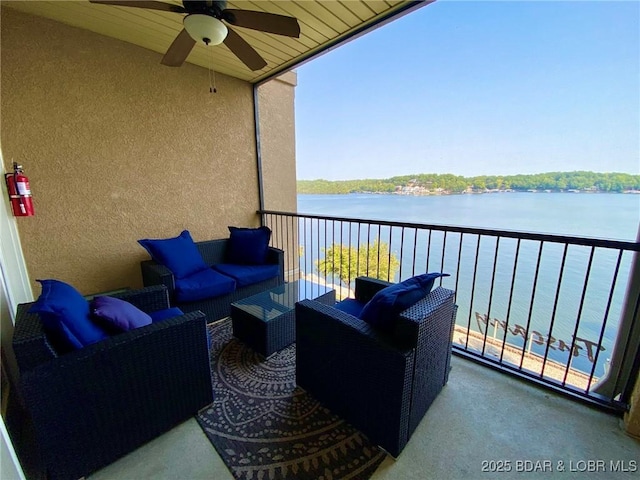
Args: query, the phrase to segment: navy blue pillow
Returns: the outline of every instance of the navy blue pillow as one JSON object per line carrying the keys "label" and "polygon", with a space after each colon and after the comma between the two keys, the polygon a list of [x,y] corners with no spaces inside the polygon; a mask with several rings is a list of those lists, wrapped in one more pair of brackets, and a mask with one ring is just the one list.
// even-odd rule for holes
{"label": "navy blue pillow", "polygon": [[435,280],[440,277],[449,276],[449,274],[437,273],[428,273],[412,277],[404,281],[390,286],[378,291],[364,307],[360,314],[360,318],[373,326],[388,328],[392,326],[398,314],[409,308],[430,293],[433,287]]}
{"label": "navy blue pillow", "polygon": [[228,263],[244,265],[261,265],[265,263],[268,251],[268,246],[270,239],[271,231],[268,227],[264,226],[257,228],[242,228],[229,226],[230,236],[228,254],[227,259]]}
{"label": "navy blue pillow", "polygon": [[29,309],[29,313],[38,313],[42,321],[44,329],[50,337],[54,346],[64,352],[77,349],[96,342],[108,337],[107,333],[92,321],[90,315],[89,303],[75,288],[61,281],[50,279],[36,280],[41,283],[42,291],[39,297]]}
{"label": "navy blue pillow", "polygon": [[146,313],[142,311],[130,303],[117,298],[106,296],[95,296],[91,303],[91,311],[95,319],[109,329],[115,332],[125,332],[137,328],[148,325],[152,323],[152,318]]}
{"label": "navy blue pillow", "polygon": [[188,230],[184,230],[178,237],[166,239],[144,239],[138,240],[138,243],[146,249],[153,260],[167,267],[178,278],[183,278],[198,272],[209,268],[203,259]]}

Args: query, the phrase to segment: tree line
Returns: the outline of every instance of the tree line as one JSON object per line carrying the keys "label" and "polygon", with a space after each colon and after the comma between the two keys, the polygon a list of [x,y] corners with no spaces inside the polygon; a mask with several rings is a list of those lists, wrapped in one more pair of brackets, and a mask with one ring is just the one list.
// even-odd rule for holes
{"label": "tree line", "polygon": [[499,176],[483,176],[467,177],[450,174],[422,174],[397,176],[386,179],[369,179],[332,181],[320,179],[316,180],[298,180],[297,191],[302,194],[338,194],[374,192],[379,193],[392,193],[404,187],[416,187],[432,192],[443,191],[447,193],[460,193],[472,191],[501,190],[526,191],[535,190],[567,191],[571,190],[605,192],[622,192],[632,190],[640,190],[640,176],[623,173],[601,173],[586,171],[576,171],[572,172],[556,172]]}

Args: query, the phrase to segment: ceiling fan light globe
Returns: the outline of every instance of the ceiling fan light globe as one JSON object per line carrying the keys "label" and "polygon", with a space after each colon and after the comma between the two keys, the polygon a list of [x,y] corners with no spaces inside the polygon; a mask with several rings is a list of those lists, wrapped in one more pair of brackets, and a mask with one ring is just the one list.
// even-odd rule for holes
{"label": "ceiling fan light globe", "polygon": [[183,21],[184,27],[192,38],[197,42],[207,45],[218,45],[223,42],[227,35],[228,31],[227,27],[218,19],[208,15],[200,14],[190,14],[185,17]]}

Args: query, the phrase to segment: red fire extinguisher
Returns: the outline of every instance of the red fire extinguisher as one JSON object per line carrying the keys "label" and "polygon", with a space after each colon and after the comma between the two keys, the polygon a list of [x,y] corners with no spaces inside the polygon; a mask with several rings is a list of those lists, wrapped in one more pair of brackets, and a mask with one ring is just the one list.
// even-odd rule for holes
{"label": "red fire extinguisher", "polygon": [[33,216],[35,212],[34,210],[29,180],[23,173],[22,166],[14,162],[13,164],[14,172],[13,174],[5,174],[5,178],[8,190],[10,201],[14,216],[18,217]]}

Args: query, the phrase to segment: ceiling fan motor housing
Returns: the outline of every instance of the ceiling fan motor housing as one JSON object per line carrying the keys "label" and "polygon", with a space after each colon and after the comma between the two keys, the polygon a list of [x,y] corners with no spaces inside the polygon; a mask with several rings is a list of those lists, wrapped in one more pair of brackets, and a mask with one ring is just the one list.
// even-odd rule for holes
{"label": "ceiling fan motor housing", "polygon": [[218,19],[205,14],[190,14],[184,17],[183,23],[185,28],[191,37],[197,42],[201,42],[207,45],[217,45],[223,42],[228,33],[227,27]]}

